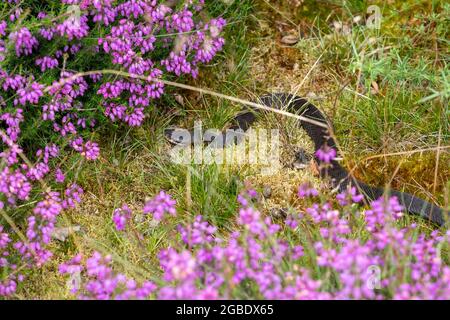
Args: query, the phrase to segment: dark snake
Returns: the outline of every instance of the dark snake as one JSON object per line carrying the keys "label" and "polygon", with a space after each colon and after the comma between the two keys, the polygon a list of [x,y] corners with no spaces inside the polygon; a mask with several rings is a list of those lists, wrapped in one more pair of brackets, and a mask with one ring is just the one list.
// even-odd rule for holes
{"label": "dark snake", "polygon": [[[314,151],[314,158],[319,167],[319,173],[322,178],[326,177],[331,178],[331,185],[340,192],[343,192],[350,187],[356,187],[368,203],[386,195],[390,197],[395,196],[408,213],[419,216],[440,226],[443,226],[449,218],[449,212],[445,213],[443,209],[435,205],[408,193],[378,187],[370,186],[354,178],[346,169],[342,167],[338,161],[332,160],[330,164],[325,167]],[[332,126],[325,116],[316,106],[304,99],[290,94],[280,93],[276,93],[259,97],[257,101],[271,108],[279,108],[279,106],[286,106],[285,110],[292,113],[299,114],[306,118],[311,119],[324,124],[326,126],[320,126],[302,119],[298,121],[300,127],[305,130],[307,134],[313,141],[315,151],[320,150],[325,145],[338,151],[335,140],[332,138],[328,129]],[[234,124],[228,129],[245,133],[257,119],[257,114],[253,108],[237,115],[234,119]],[[222,139],[220,144],[214,142],[221,139],[210,140],[209,147],[226,147],[234,143],[240,143],[241,139],[227,135],[223,132],[221,135]],[[176,130],[168,129],[165,132],[166,137],[174,144],[183,144],[184,139],[176,135]],[[189,140],[189,144],[195,143],[198,139],[191,130]],[[305,157],[302,153],[295,155]]]}

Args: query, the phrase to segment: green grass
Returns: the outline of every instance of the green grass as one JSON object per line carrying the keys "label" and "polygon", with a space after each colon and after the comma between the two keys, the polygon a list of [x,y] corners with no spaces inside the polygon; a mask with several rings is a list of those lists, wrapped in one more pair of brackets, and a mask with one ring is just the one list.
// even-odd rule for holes
{"label": "green grass", "polygon": [[[139,279],[156,277],[159,271],[155,264],[157,251],[174,243],[173,235],[176,225],[182,221],[188,221],[200,213],[218,225],[229,228],[237,205],[238,183],[234,174],[230,175],[221,168],[194,164],[189,178],[186,166],[173,164],[169,157],[169,147],[163,135],[164,128],[170,125],[192,126],[194,120],[202,119],[205,127],[223,128],[241,107],[229,102],[208,97],[193,96],[190,92],[176,91],[171,88],[166,88],[167,93],[151,112],[142,127],[133,129],[101,120],[97,131],[90,138],[99,142],[102,150],[100,159],[92,164],[79,157],[74,157],[64,160],[60,165],[68,172],[67,179],[76,181],[86,192],[81,207],[64,214],[58,221],[58,227],[81,225],[82,231],[71,235],[65,242],[55,242],[53,246],[55,258],[41,270],[32,271],[27,280],[27,286],[20,287],[15,298],[71,298],[65,290],[65,280],[57,272],[58,264],[68,259],[77,252],[87,253],[96,250],[113,255],[117,268]],[[210,16],[222,16],[228,20],[225,50],[214,60],[214,64],[202,69],[199,79],[192,84],[225,93],[240,96],[249,80],[247,60],[252,39],[248,31],[252,24],[252,0],[245,0],[230,6],[212,1],[207,3]],[[116,231],[111,220],[113,210],[126,202],[138,213],[146,198],[166,189],[178,202],[179,217],[174,219],[168,225],[152,227],[145,221],[136,223],[137,230],[144,235],[145,239],[124,236]],[[44,137],[42,124],[27,124],[28,139],[32,140],[39,136]],[[96,64],[94,55],[87,61],[74,61],[70,68],[84,70],[91,64]],[[85,101],[85,109],[96,109],[101,102],[98,97]],[[178,104],[172,94],[176,92],[184,98],[184,105]],[[109,63],[103,61],[96,68]],[[190,192],[185,191],[189,182]],[[81,69],[76,63],[84,64]],[[176,81],[186,82],[187,78]],[[28,208],[23,208],[24,215]]]}
{"label": "green grass", "polygon": [[[402,163],[400,175],[393,178],[394,187],[406,186],[406,190],[437,201],[442,205],[448,204],[448,198],[444,197],[446,185],[450,179],[448,149],[437,154],[435,150],[428,151],[425,155],[417,153],[410,156],[411,151],[449,145],[450,133],[448,104],[449,100],[448,37],[450,6],[444,1],[396,1],[389,5],[381,1],[323,1],[317,10],[312,1],[305,1],[305,5],[294,14],[289,14],[286,0],[278,8],[280,16],[288,16],[292,21],[308,25],[302,29],[303,36],[296,45],[301,55],[321,56],[319,73],[330,75],[329,86],[334,89],[329,96],[335,102],[326,104],[333,121],[338,141],[350,167],[359,162],[357,174],[374,183],[383,183],[390,180],[397,164]],[[366,8],[374,4],[379,5],[382,16],[380,29],[369,29],[365,24]],[[362,162],[366,156],[403,152],[404,156],[386,157],[384,164],[376,161]],[[417,178],[417,182],[409,183],[417,172],[426,179]],[[341,30],[335,30],[333,22],[341,24]],[[380,166],[384,166],[385,172],[381,174],[377,171]],[[357,24],[352,21],[359,16],[362,21]],[[348,27],[348,33],[342,32],[344,26]]]}
{"label": "green grass", "polygon": [[[355,15],[363,15],[368,5],[365,1],[319,1],[308,0],[296,10],[292,10],[286,0],[269,7],[265,1],[243,0],[228,6],[218,1],[207,2],[211,16],[223,15],[229,22],[226,32],[226,48],[212,65],[202,69],[200,78],[191,84],[234,96],[249,98],[269,88],[252,80],[251,49],[269,45],[279,37],[275,20],[292,21],[301,25],[305,36],[295,45],[296,55],[315,61],[322,54],[317,76],[327,79],[325,87],[334,89],[323,104],[333,117],[338,140],[349,167],[369,155],[411,150],[449,144],[448,93],[448,24],[449,6],[443,1],[433,1],[430,9],[426,1],[397,1],[391,6],[383,6],[383,22],[381,31],[368,30],[356,25],[349,37],[335,33],[330,25],[333,20],[348,23]],[[16,298],[71,298],[65,289],[65,281],[57,272],[57,265],[80,251],[87,254],[93,250],[113,254],[116,268],[140,279],[157,277],[160,272],[156,264],[156,253],[162,248],[176,244],[175,228],[178,223],[192,220],[195,215],[202,214],[225,234],[233,229],[237,205],[236,197],[250,170],[202,165],[183,166],[172,163],[168,155],[168,145],[163,136],[163,129],[169,125],[179,125],[190,129],[196,120],[201,119],[204,127],[223,129],[242,107],[231,102],[184,91],[175,91],[184,98],[184,105],[177,103],[173,95],[166,95],[151,113],[141,128],[131,129],[104,122],[92,138],[101,141],[102,155],[99,161],[87,163],[77,157],[62,163],[69,172],[68,179],[75,179],[87,192],[79,209],[68,212],[59,221],[59,226],[81,225],[84,231],[72,235],[63,243],[54,243],[56,259],[46,267],[30,275],[27,287],[20,288]],[[441,153],[436,182],[434,176],[436,153],[423,156],[390,157],[383,161],[364,163],[357,173],[368,181],[381,184],[389,181],[398,163],[403,163],[402,175],[394,177],[394,184],[444,205],[448,202],[443,193],[449,189],[448,155]],[[132,235],[126,236],[115,231],[111,219],[113,210],[127,202],[136,212],[147,198],[162,189],[167,190],[178,201],[178,216],[163,226],[153,226],[145,222],[135,222],[136,228],[146,239],[137,239]],[[286,228],[285,237],[290,243],[303,244],[307,253],[301,263],[310,266],[315,254],[311,239],[320,236],[317,228],[311,225],[303,225],[300,232],[294,233]],[[430,32],[419,24],[404,28],[403,24],[415,17],[432,21],[436,41],[430,39]],[[333,275],[323,274],[318,267],[313,274],[333,286]],[[250,285],[246,290],[236,292],[235,297],[255,298]],[[357,238],[365,237],[361,221],[356,221],[359,231],[351,236]],[[283,127],[287,123],[274,116],[268,124]],[[261,20],[268,21],[271,32],[267,33],[258,27]],[[85,108],[98,106],[99,101],[92,97]],[[415,184],[413,173],[426,175]],[[430,225],[422,222],[420,230],[430,231]],[[298,94],[306,94],[309,90],[307,82]],[[378,84],[379,92],[371,92],[374,80]],[[371,37],[377,38],[377,44],[366,44]],[[382,47],[384,55],[370,53]],[[29,137],[37,136],[42,128],[38,127]],[[438,51],[430,50],[433,41],[437,43]],[[340,90],[342,83],[348,83],[347,90]],[[405,224],[413,218],[407,217]]]}

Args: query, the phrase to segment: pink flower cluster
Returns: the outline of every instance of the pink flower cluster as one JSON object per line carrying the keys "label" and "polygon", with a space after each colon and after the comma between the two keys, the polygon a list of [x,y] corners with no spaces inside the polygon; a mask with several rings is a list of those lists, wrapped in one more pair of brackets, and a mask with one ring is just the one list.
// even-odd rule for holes
{"label": "pink flower cluster", "polygon": [[169,215],[174,216],[176,215],[176,211],[175,207],[176,201],[171,198],[171,196],[163,191],[161,191],[158,195],[146,203],[143,209],[144,214],[152,214],[153,218],[159,221],[163,219],[165,215]]}
{"label": "pink flower cluster", "polygon": [[190,247],[193,247],[199,245],[204,245],[207,243],[213,243],[216,239],[213,237],[217,230],[217,228],[206,221],[204,219],[201,215],[195,217],[194,222],[185,226],[181,224],[178,226],[178,230],[184,243]]}
{"label": "pink flower cluster", "polygon": [[[444,237],[437,230],[429,236],[417,233],[415,225],[400,229],[394,222],[399,219],[401,210],[396,198],[375,200],[364,215],[366,234],[359,240],[353,238],[354,232],[361,232],[361,224],[356,223],[346,213],[348,208],[360,200],[356,191],[350,190],[333,203],[340,203],[343,197],[348,201],[342,208],[334,209],[331,202],[314,203],[301,215],[292,213],[285,219],[297,220],[297,225],[275,224],[253,206],[256,194],[255,190],[247,190],[238,197],[241,205],[236,221],[239,227],[232,232],[221,235],[218,230],[201,216],[195,217],[193,222],[177,226],[182,241],[160,251],[158,257],[161,269],[160,279],[155,282],[144,282],[141,286],[150,288],[145,297],[134,295],[136,285],[133,281],[132,294],[126,294],[129,298],[186,299],[232,299],[249,297],[265,299],[450,299],[450,267],[444,263],[440,257],[441,247],[450,245],[449,231]],[[125,288],[118,289],[118,278],[124,278],[121,274],[114,273],[109,266],[111,259],[96,253],[86,261],[87,271],[77,292],[79,298],[107,299],[124,299]],[[99,278],[97,273],[89,273],[93,260],[98,270],[105,270]],[[72,273],[64,263],[63,273]],[[80,257],[76,263],[78,271],[82,263]],[[290,240],[286,240],[286,231]]]}
{"label": "pink flower cluster", "polygon": [[38,47],[39,43],[36,37],[33,36],[28,28],[24,27],[19,30],[12,32],[9,37],[15,44],[15,48],[16,54],[19,57],[23,55],[31,55],[34,49]]}
{"label": "pink flower cluster", "polygon": [[[61,264],[59,270],[63,274],[77,274],[84,272],[90,280],[84,286],[85,291],[78,297],[81,299],[91,299],[106,300],[114,298],[119,300],[132,299],[142,299],[149,298],[156,286],[150,281],[145,282],[140,286],[132,279],[127,278],[124,274],[115,274],[110,266],[112,260],[110,256],[103,257],[100,253],[95,252],[86,262],[86,266],[81,265],[82,256],[78,255],[66,264]],[[78,289],[75,284],[72,289],[73,293],[77,293]]]}
{"label": "pink flower cluster", "polygon": [[126,227],[128,221],[131,217],[132,212],[130,208],[125,204],[120,208],[116,209],[115,208],[113,215],[113,221],[118,231],[123,231]]}
{"label": "pink flower cluster", "polygon": [[[144,108],[149,107],[152,100],[160,97],[163,93],[164,85],[157,80],[163,75],[162,68],[178,76],[182,74],[190,74],[195,78],[198,73],[198,64],[207,63],[222,49],[224,42],[220,35],[226,21],[222,19],[213,19],[207,24],[200,22],[195,24],[192,9],[187,5],[179,12],[168,6],[156,2],[134,1],[128,1],[116,7],[115,12],[108,15],[108,24],[117,18],[117,24],[112,27],[110,34],[98,40],[99,49],[110,55],[112,63],[122,66],[124,70],[133,75],[145,76],[147,81],[135,78],[128,79],[124,78],[103,84],[98,91],[105,99],[112,100],[105,103],[105,114],[114,121],[119,120],[125,122],[131,126],[140,126],[144,118]],[[179,34],[174,40],[170,37],[164,38],[164,47],[173,46],[167,58],[156,61],[148,55],[156,49],[156,37],[158,33]],[[128,104],[119,104],[114,101],[118,98],[128,101]],[[145,22],[136,18],[144,16]],[[136,21],[128,19],[130,15],[134,17]],[[195,5],[196,10],[202,8]],[[110,3],[106,6],[111,8]]]}
{"label": "pink flower cluster", "polygon": [[57,67],[59,63],[57,59],[52,57],[44,56],[46,57],[36,59],[35,64],[40,67],[41,72],[44,72],[48,69],[52,69]]}
{"label": "pink flower cluster", "polygon": [[[15,240],[6,233],[1,233],[4,227],[0,226],[0,252],[2,257],[0,260],[0,265],[3,269],[13,271],[0,281],[0,296],[8,296],[15,292],[18,282],[23,281],[24,277],[23,271],[27,268],[39,267],[46,263],[52,256],[52,252],[47,247],[52,238],[52,234],[55,228],[57,216],[65,209],[72,207],[81,200],[82,189],[74,183],[64,191],[65,198],[62,198],[59,192],[51,191],[46,192],[42,195],[43,199],[36,204],[31,215],[27,217],[27,221],[25,233],[26,238]],[[18,272],[14,272],[20,266],[22,271]],[[3,202],[0,209],[3,210]]]}
{"label": "pink flower cluster", "polygon": [[323,146],[323,147],[317,150],[315,154],[319,160],[323,162],[328,164],[332,162],[336,157],[337,154],[335,149],[330,147],[326,145]]}
{"label": "pink flower cluster", "polygon": [[[101,154],[99,144],[89,138],[90,132],[105,115],[113,121],[120,121],[130,126],[140,126],[144,121],[146,109],[153,106],[152,101],[162,96],[164,88],[159,79],[176,75],[174,69],[164,67],[171,53],[177,51],[175,33],[186,32],[188,40],[182,49],[193,71],[188,74],[197,75],[200,62],[208,62],[221,49],[223,42],[220,33],[225,23],[222,19],[199,23],[203,1],[188,1],[180,7],[166,6],[164,1],[134,0],[123,1],[103,0],[62,0],[54,12],[65,12],[70,5],[79,5],[80,16],[75,12],[58,16],[42,11],[35,14],[37,19],[26,13],[25,2],[9,0],[4,4],[10,13],[9,19],[0,22],[0,133],[1,142],[0,158],[5,165],[0,169],[0,209],[9,214],[20,208],[29,208],[27,215],[13,214],[25,237],[18,234],[7,224],[0,225],[1,270],[7,270],[0,275],[0,296],[13,294],[27,269],[40,266],[50,259],[51,253],[48,248],[57,218],[63,210],[72,208],[81,200],[82,188],[67,180],[61,161],[76,152],[87,160],[97,160]],[[94,54],[108,63],[107,68],[129,72],[129,77],[109,77],[99,73],[84,77],[77,75],[78,70],[71,67],[84,59],[85,54]],[[170,196],[162,196],[146,209],[156,218],[175,213]],[[85,102],[100,99],[98,110],[86,110]],[[125,228],[127,215],[122,213],[115,221],[118,228]],[[27,130],[39,132],[39,143],[26,141],[32,134]],[[80,72],[97,66],[85,65]],[[98,38],[99,33],[103,37],[97,41],[89,41]],[[147,80],[137,79],[138,74]],[[200,49],[206,51],[199,56]],[[16,272],[16,268],[25,272]]]}

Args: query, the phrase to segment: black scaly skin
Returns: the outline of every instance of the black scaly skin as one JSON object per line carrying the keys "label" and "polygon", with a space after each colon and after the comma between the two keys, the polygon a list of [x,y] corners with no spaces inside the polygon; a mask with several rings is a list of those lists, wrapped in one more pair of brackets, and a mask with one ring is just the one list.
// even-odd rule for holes
{"label": "black scaly skin", "polygon": [[[383,196],[386,191],[388,196],[396,196],[403,207],[411,214],[418,215],[441,226],[445,224],[444,214],[444,210],[411,194],[394,190],[388,190],[378,187],[373,187],[366,184],[351,177],[346,170],[337,161],[332,161],[331,166],[326,169],[321,171],[321,175],[330,177],[334,186],[340,191],[346,190],[349,185],[357,187],[364,196],[367,201],[375,200]],[[286,106],[288,111],[295,113],[300,113],[302,116],[330,125],[321,111],[315,106],[304,99],[288,94],[281,93],[268,95],[259,98],[260,102],[271,107],[276,107],[277,103]],[[325,144],[337,150],[336,142],[330,137],[327,129],[305,121],[300,121],[300,125],[306,132],[313,142],[315,151],[319,150]],[[242,118],[238,116],[236,120],[239,125],[248,128],[252,123],[243,123],[250,117]],[[252,122],[255,120],[255,116],[253,116]],[[447,212],[447,220],[450,218]],[[320,160],[315,157],[319,164]]]}
{"label": "black scaly skin", "polygon": [[[378,199],[384,195],[397,197],[400,203],[408,213],[420,216],[442,227],[450,219],[449,212],[445,213],[443,209],[408,193],[392,190],[386,190],[383,188],[370,186],[351,177],[345,168],[344,168],[336,161],[332,161],[331,166],[321,169],[320,176],[331,178],[332,185],[341,192],[345,190],[350,186],[356,186],[367,202]],[[321,122],[331,128],[331,123],[329,123],[323,113],[315,106],[304,99],[290,94],[280,93],[266,95],[258,98],[259,102],[267,106],[274,108],[285,107],[287,111]],[[329,136],[328,129],[305,121],[300,120],[300,127],[304,129],[313,142],[315,151],[319,150],[325,144],[337,150],[336,142]],[[256,114],[260,109],[244,111],[233,119],[236,124],[229,128],[237,131],[239,128],[242,133],[249,129],[256,119]],[[226,133],[222,133],[223,141],[223,147],[242,141],[242,137],[227,139]],[[170,137],[174,130],[166,130],[166,136]],[[195,143],[193,134],[191,131],[191,142]],[[215,144],[213,140],[208,146],[214,147]],[[314,155],[317,162],[320,164],[320,160]]]}

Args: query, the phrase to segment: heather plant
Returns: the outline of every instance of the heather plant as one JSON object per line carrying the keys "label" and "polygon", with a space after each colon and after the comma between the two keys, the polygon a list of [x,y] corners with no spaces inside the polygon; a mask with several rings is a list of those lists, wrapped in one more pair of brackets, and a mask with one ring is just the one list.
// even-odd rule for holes
{"label": "heather plant", "polygon": [[[304,209],[289,209],[286,219],[278,220],[267,215],[255,190],[249,189],[241,193],[235,203],[227,203],[226,218],[217,204],[208,207],[211,198],[204,197],[206,176],[198,186],[198,177],[192,177],[194,206],[184,205],[173,189],[183,188],[182,179],[166,179],[177,186],[167,192],[159,192],[138,211],[133,203],[119,204],[107,213],[115,241],[133,245],[133,255],[139,256],[141,265],[126,267],[122,258],[103,246],[84,248],[69,241],[57,247],[51,242],[65,210],[74,209],[83,198],[82,182],[76,180],[81,168],[104,162],[104,150],[99,140],[100,135],[142,126],[147,115],[155,109],[163,109],[169,88],[162,82],[166,80],[181,82],[200,76],[201,65],[209,64],[225,43],[222,37],[225,21],[219,15],[218,3],[211,18],[203,1],[109,0],[72,0],[30,1],[9,0],[0,2],[0,134],[2,138],[0,176],[0,297],[15,298],[18,287],[26,287],[33,269],[44,267],[61,262],[60,248],[65,262],[59,265],[59,272],[70,280],[69,289],[76,299],[219,299],[230,298],[305,299],[449,299],[450,274],[448,265],[449,233],[425,232],[415,224],[405,224],[404,212],[395,199],[376,199],[365,212],[360,206],[363,197],[354,188],[330,198],[306,182],[298,187],[298,198]],[[235,112],[227,104],[217,111],[212,104],[207,106],[213,121],[222,126]],[[146,246],[161,229],[171,230],[164,234],[163,247],[156,256]],[[336,150],[324,147],[315,154],[325,163],[336,157]],[[378,69],[362,68],[362,80],[372,80],[383,75]],[[222,91],[232,93],[243,81],[232,79]],[[391,75],[390,84],[405,76],[396,68]],[[340,59],[332,65],[356,66],[348,59]],[[230,63],[225,67],[245,73],[240,60],[237,67]],[[135,274],[134,267],[153,271],[149,275]],[[445,88],[430,99],[445,97]],[[230,187],[226,196],[235,197],[234,187]],[[390,69],[396,64],[393,56],[388,60]],[[423,79],[411,77],[416,85]],[[159,178],[151,172],[152,182]],[[174,229],[173,221],[180,221]]]}
{"label": "heather plant", "polygon": [[[428,236],[417,230],[415,223],[401,228],[397,222],[403,217],[403,209],[395,198],[381,198],[372,202],[363,215],[356,204],[363,199],[354,188],[340,194],[333,200],[322,200],[318,191],[305,182],[299,189],[299,198],[308,206],[304,212],[291,211],[284,221],[276,221],[263,215],[258,209],[258,198],[255,190],[246,190],[238,196],[239,210],[235,220],[236,228],[225,234],[199,214],[189,223],[180,223],[171,246],[159,251],[160,276],[139,282],[116,270],[111,256],[94,252],[85,261],[80,254],[60,266],[60,272],[81,279],[70,290],[80,299],[225,299],[248,298],[277,299],[450,299],[450,269],[441,254],[450,244],[450,233],[441,236],[436,230]],[[173,217],[176,203],[166,194],[162,192],[144,206],[143,210],[129,214],[138,216],[148,212],[148,208],[159,204],[159,210],[153,213],[164,225]],[[140,228],[129,218],[126,229],[116,225],[124,237],[133,237]],[[360,239],[353,238],[356,231],[361,235]]]}
{"label": "heather plant", "polygon": [[[168,3],[154,0],[133,0],[125,1],[103,0],[62,0],[52,5],[38,5],[17,0],[9,0],[0,4],[0,135],[2,140],[0,184],[1,238],[1,260],[0,296],[12,295],[29,268],[39,267],[48,262],[53,253],[48,249],[58,214],[80,202],[83,189],[65,176],[63,163],[66,159],[76,157],[90,162],[98,159],[101,151],[98,143],[93,138],[96,126],[109,121],[133,127],[142,125],[146,113],[156,106],[156,100],[162,96],[166,88],[160,80],[187,77],[197,77],[200,64],[209,63],[225,44],[221,35],[225,19],[206,17],[203,0],[176,1]],[[115,213],[115,222],[119,228],[126,223],[128,209],[125,207]],[[110,77],[101,73],[103,69],[121,70],[126,76]],[[78,74],[90,70],[89,77]],[[160,211],[157,204],[152,210]]]}

